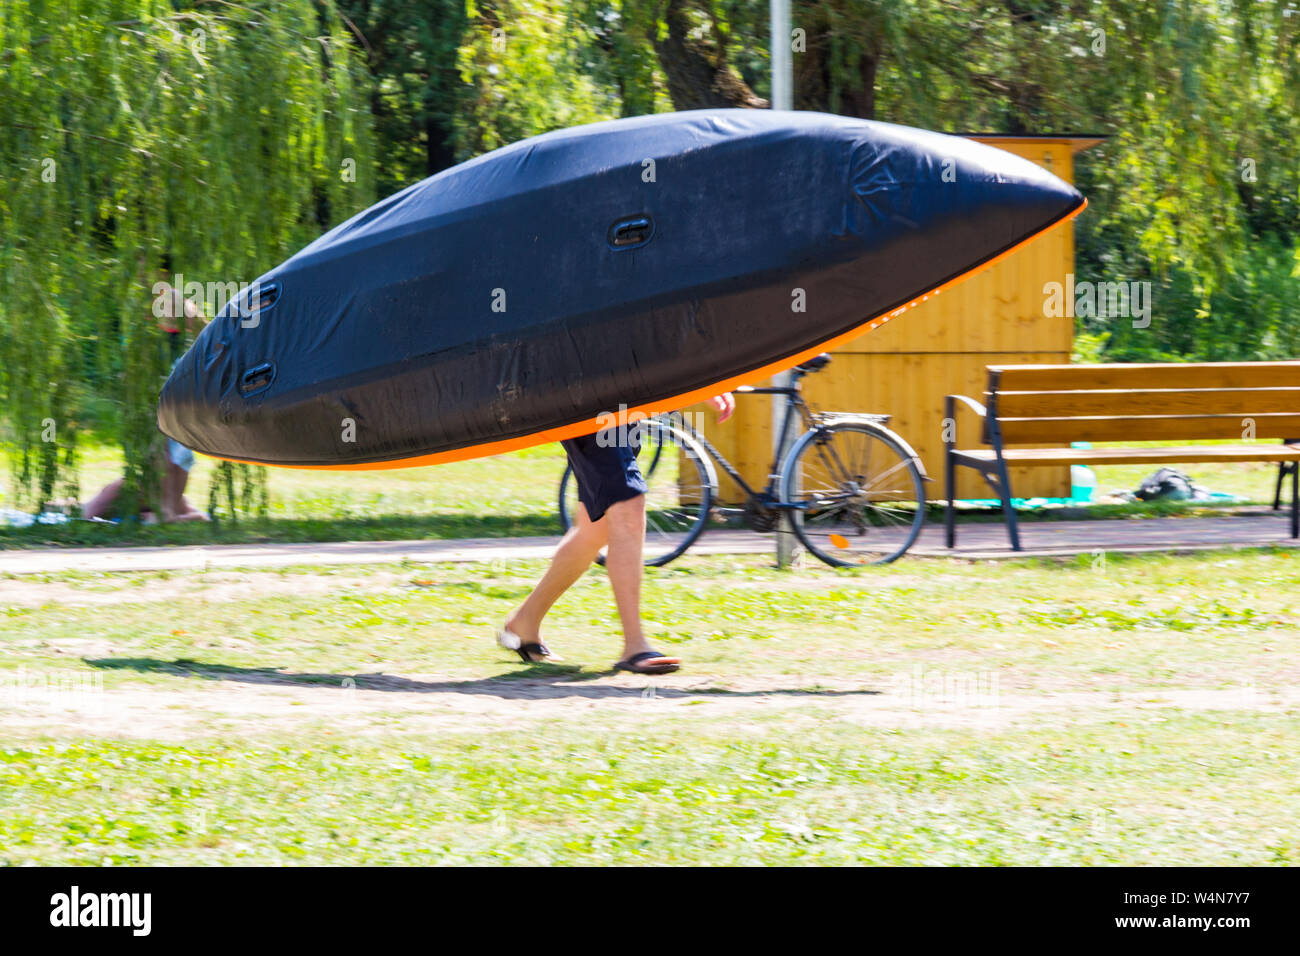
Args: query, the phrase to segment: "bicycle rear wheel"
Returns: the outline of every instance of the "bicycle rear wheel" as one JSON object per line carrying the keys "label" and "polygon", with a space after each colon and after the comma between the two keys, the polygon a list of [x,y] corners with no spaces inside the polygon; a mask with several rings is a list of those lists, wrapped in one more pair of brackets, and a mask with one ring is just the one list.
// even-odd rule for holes
{"label": "bicycle rear wheel", "polygon": [[797,505],[790,512],[793,530],[805,547],[822,561],[835,567],[890,563],[906,552],[920,534],[925,515],[924,479],[913,451],[897,436],[884,427],[863,423],[840,423],[813,428],[798,440],[782,467],[781,500]]}
{"label": "bicycle rear wheel", "polygon": [[[648,487],[646,498],[646,533],[644,560],[645,566],[663,566],[683,554],[704,530],[716,489],[716,480],[707,464],[704,450],[692,437],[676,426],[658,419],[650,419],[641,424],[641,450],[638,460]],[[570,466],[566,466],[560,489],[559,505],[562,528],[566,531],[573,525],[578,506],[577,484]],[[603,565],[605,558],[603,549],[597,560]]]}

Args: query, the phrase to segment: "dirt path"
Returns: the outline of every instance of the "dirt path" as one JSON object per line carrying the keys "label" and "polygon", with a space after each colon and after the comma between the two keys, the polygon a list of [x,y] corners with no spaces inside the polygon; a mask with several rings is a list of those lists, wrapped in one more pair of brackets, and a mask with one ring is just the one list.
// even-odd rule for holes
{"label": "dirt path", "polygon": [[250,596],[339,594],[358,589],[375,595],[391,588],[415,588],[423,577],[418,568],[399,571],[380,570],[367,575],[349,574],[346,569],[329,569],[317,574],[285,573],[253,573],[225,570],[200,571],[169,577],[146,578],[130,574],[116,574],[91,581],[43,580],[20,578],[0,579],[0,607],[38,608],[53,604],[62,607],[104,607],[124,604],[145,603],[165,605],[180,599],[193,598],[218,603]]}
{"label": "dirt path", "polygon": [[489,679],[449,681],[434,675],[361,675],[340,685],[288,683],[271,674],[227,680],[196,679],[183,690],[143,686],[114,687],[77,695],[32,695],[18,707],[9,699],[0,704],[0,723],[11,731],[77,736],[184,740],[237,735],[252,740],[313,728],[338,735],[509,731],[552,720],[599,723],[614,732],[668,717],[700,717],[742,725],[749,718],[779,714],[793,722],[838,719],[878,728],[959,728],[994,731],[1032,724],[1108,720],[1120,713],[1131,715],[1171,710],[1283,712],[1300,704],[1300,690],[1277,695],[1244,690],[1176,690],[1130,694],[1073,692],[1033,695],[994,693],[971,699],[924,699],[896,687],[827,682],[815,686],[787,677],[752,678],[723,682],[689,678],[649,680],[622,675],[581,680]]}
{"label": "dirt path", "polygon": [[[19,575],[82,572],[198,571],[241,567],[268,569],[306,565],[318,566],[479,562],[545,559],[553,552],[559,537],[330,542],[154,547],[48,548],[0,550],[0,575]],[[1021,527],[1025,551],[1010,552],[1004,526],[998,522],[962,523],[957,549],[946,549],[941,523],[928,522],[909,556],[986,560],[1068,556],[1095,552],[1136,553],[1247,547],[1297,546],[1298,542],[1290,537],[1287,513],[1249,505],[1222,516],[1145,518],[1141,520],[1089,520],[1025,521]],[[742,530],[711,529],[692,546],[691,554],[772,553],[773,537]]]}
{"label": "dirt path", "polygon": [[[490,562],[544,559],[552,555],[560,537],[543,537],[324,542],[152,547],[44,548],[0,550],[0,575],[166,571],[186,572],[228,568],[254,568],[260,570],[309,565],[324,566]],[[772,539],[746,531],[713,530],[691,547],[694,554],[731,554],[771,552]]]}
{"label": "dirt path", "polygon": [[[529,728],[541,721],[598,723],[615,731],[636,729],[649,720],[700,717],[738,728],[775,714],[794,727],[832,718],[878,728],[952,727],[996,731],[1016,726],[1111,720],[1118,714],[1169,711],[1280,711],[1300,705],[1300,689],[1282,681],[1280,691],[1196,689],[1115,694],[1077,685],[1036,685],[1036,693],[1010,688],[960,700],[917,693],[904,682],[847,681],[828,677],[779,675],[724,679],[685,673],[655,681],[626,675],[566,674],[549,679],[509,677],[454,679],[445,674],[308,675],[197,666],[187,673],[183,665],[165,679],[113,680],[88,694],[0,694],[0,727],[13,734],[194,740],[213,737],[271,740],[284,734],[315,729],[339,735],[495,731]],[[194,563],[184,572],[168,574],[115,573],[44,579],[24,575],[0,579],[0,608],[111,608],[135,603],[171,607],[180,599],[220,602],[251,596],[338,594],[352,590],[372,596],[435,585],[436,569],[416,566],[358,569],[325,566],[309,574],[276,571],[274,562],[305,563],[307,545],[261,552],[274,558],[257,573]],[[82,659],[111,658],[117,650],[96,636],[50,638],[49,653]],[[334,552],[339,564],[375,554],[374,545],[347,546]],[[832,576],[790,580],[787,587],[836,587]],[[1232,675],[1199,674],[1190,680],[1221,688],[1235,681]],[[401,542],[385,553],[394,564],[418,542]],[[462,560],[497,559],[502,541]],[[246,563],[255,549],[238,547],[221,559]],[[879,582],[880,587],[908,584],[906,573]],[[471,542],[439,542],[438,547],[456,546],[469,555]],[[152,549],[190,552],[184,560],[199,562],[195,549]],[[736,589],[764,586],[739,580]],[[234,637],[223,647],[243,647]],[[1078,522],[1094,528],[1107,522]]]}

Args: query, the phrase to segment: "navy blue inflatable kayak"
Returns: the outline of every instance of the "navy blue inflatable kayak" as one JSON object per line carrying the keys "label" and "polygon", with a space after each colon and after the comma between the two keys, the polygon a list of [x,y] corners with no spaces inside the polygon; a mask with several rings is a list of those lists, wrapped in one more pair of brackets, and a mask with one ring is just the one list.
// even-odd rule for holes
{"label": "navy blue inflatable kayak", "polygon": [[779,371],[885,321],[1077,213],[1085,199],[1069,185],[1027,160],[965,139],[887,124],[806,112],[710,110],[632,118],[549,133],[476,158],[405,189],[340,225],[258,279],[255,293],[225,307],[177,365],[159,397],[158,424],[166,435],[209,456],[277,465],[336,468],[383,468],[470,458],[596,431],[604,413],[670,410]]}

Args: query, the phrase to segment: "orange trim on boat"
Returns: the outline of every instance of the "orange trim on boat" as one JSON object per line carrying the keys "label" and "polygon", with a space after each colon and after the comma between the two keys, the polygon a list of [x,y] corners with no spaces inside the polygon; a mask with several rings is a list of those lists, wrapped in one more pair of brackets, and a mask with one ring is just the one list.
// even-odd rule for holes
{"label": "orange trim on boat", "polygon": [[674,411],[790,369],[808,359],[842,345],[900,315],[968,278],[987,269],[1055,228],[1071,221],[1088,206],[1086,197],[1075,210],[1031,236],[906,304],[872,319],[855,328],[793,355],[737,376],[663,400],[603,414],[597,418],[528,435],[420,456],[376,462],[321,465],[289,465],[249,461],[221,456],[206,456],[239,463],[264,465],[270,467],[316,470],[363,471],[416,467],[467,460],[510,452],[542,444],[578,437],[655,415]]}

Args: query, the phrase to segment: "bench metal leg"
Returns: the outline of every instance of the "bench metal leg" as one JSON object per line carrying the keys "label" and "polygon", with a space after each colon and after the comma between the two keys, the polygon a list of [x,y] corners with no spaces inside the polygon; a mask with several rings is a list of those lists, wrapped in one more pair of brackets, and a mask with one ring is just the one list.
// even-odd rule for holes
{"label": "bench metal leg", "polygon": [[1293,466],[1291,473],[1291,490],[1292,494],[1291,521],[1291,535],[1293,539],[1300,538],[1300,462]]}
{"label": "bench metal leg", "polygon": [[[1294,461],[1279,462],[1274,501],[1273,510],[1280,510],[1283,491],[1284,481],[1287,475],[1295,475],[1300,468],[1300,462]],[[1283,445],[1290,445],[1300,444],[1300,439],[1283,438]]]}
{"label": "bench metal leg", "polygon": [[1023,551],[1020,540],[1016,513],[1011,501],[1011,490],[1008,469],[1004,459],[998,458],[998,490],[1007,525],[1012,551]]}
{"label": "bench metal leg", "polygon": [[945,533],[946,547],[950,549],[955,548],[955,463],[952,454],[945,454],[945,476],[946,498],[945,521]]}
{"label": "bench metal leg", "polygon": [[1021,546],[1015,510],[1012,506],[1008,474],[1005,462],[998,462],[996,473],[986,467],[981,469],[981,474],[990,488],[999,499],[1004,513],[1012,550],[1017,551],[1023,550]]}
{"label": "bench metal leg", "polygon": [[1016,513],[1009,496],[1004,494],[1002,498],[1002,506],[1006,520],[1012,551],[1023,551],[1020,539]]}

